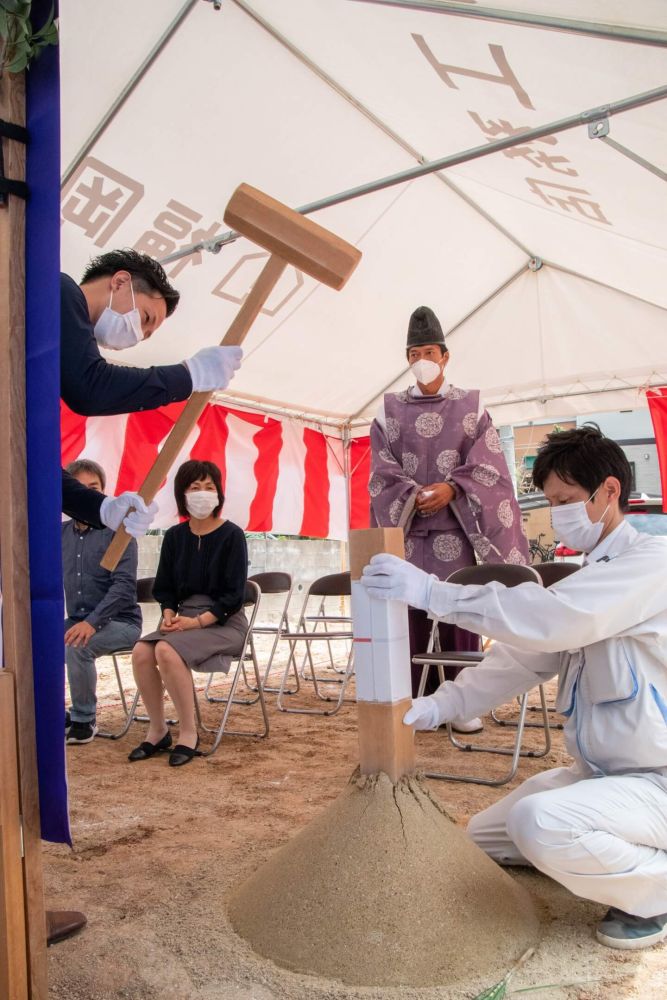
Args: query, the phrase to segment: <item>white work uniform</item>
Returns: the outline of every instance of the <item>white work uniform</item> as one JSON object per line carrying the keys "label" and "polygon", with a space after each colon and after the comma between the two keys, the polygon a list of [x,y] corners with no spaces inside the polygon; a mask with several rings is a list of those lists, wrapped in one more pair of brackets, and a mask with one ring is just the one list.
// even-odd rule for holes
{"label": "white work uniform", "polygon": [[498,640],[478,667],[465,669],[454,682],[447,682],[434,694],[442,721],[476,716],[558,675],[557,709],[567,717],[564,740],[575,764],[534,776],[497,804],[472,819],[469,831],[475,842],[501,864],[532,864],[580,896],[644,917],[667,913],[667,539],[639,534],[624,521],[588,555],[586,566],[548,589],[531,582],[509,589],[500,585],[468,586],[434,583],[428,611],[449,622]]}

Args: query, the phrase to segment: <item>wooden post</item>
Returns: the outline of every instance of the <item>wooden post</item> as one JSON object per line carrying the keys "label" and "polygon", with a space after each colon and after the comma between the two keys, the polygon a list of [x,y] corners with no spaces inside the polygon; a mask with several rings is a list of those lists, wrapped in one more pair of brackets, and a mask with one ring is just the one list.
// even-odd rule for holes
{"label": "wooden post", "polygon": [[0,960],[0,997],[10,1000],[21,1000],[28,995],[23,870],[21,859],[21,833],[14,691],[14,677],[9,671],[0,670]]}
{"label": "wooden post", "polygon": [[[6,867],[2,873],[3,891],[10,905],[25,910],[24,939],[27,967],[28,997],[32,1000],[47,1000],[46,942],[35,731],[31,636],[26,473],[25,334],[25,227],[24,202],[12,194],[0,208],[0,482],[4,485],[0,507],[0,559],[3,612],[3,667],[13,674],[18,754],[18,783],[23,839],[23,897]],[[22,126],[25,122],[25,95],[23,74],[0,74],[0,118]],[[2,142],[4,174],[11,179],[25,179],[25,145],[5,138]],[[3,773],[0,789],[3,822],[18,822],[16,799],[11,795]],[[20,951],[15,948],[14,932],[0,922],[0,933],[5,935],[3,946],[15,961],[20,961]],[[9,687],[4,680],[4,701]],[[12,970],[16,982],[19,971]]]}
{"label": "wooden post", "polygon": [[352,585],[352,607],[361,773],[369,774],[385,771],[394,783],[403,775],[413,773],[415,766],[414,731],[401,720],[411,704],[411,683],[407,607],[400,602],[372,600],[359,581],[364,567],[373,555],[385,552],[404,558],[404,538],[402,528],[376,528],[350,531],[350,561]]}

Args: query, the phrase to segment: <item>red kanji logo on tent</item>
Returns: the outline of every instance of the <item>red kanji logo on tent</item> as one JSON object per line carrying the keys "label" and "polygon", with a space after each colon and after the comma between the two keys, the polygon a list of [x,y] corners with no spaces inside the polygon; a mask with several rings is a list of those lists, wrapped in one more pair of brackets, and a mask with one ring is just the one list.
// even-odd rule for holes
{"label": "red kanji logo on tent", "polygon": [[98,246],[104,246],[142,198],[144,193],[144,185],[93,157],[86,157],[82,162],[63,189],[61,205],[62,220],[78,227]]}

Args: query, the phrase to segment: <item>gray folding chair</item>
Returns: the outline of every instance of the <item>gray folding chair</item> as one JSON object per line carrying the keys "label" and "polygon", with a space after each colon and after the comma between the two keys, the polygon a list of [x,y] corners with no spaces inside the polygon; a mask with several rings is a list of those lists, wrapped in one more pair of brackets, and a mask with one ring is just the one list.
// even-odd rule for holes
{"label": "gray folding chair", "polygon": [[[311,583],[306,593],[296,629],[282,634],[281,638],[289,643],[289,653],[277,697],[277,706],[280,711],[297,714],[307,714],[327,716],[335,715],[346,701],[345,694],[348,683],[353,673],[353,636],[351,620],[348,616],[326,614],[326,599],[350,596],[351,591],[350,571],[323,576]],[[335,702],[335,707],[331,709],[288,707],[282,705],[290,670],[296,670],[296,648],[299,643],[305,643],[305,657],[310,673],[301,672],[301,680],[312,681],[316,697],[325,702]],[[342,640],[350,642],[348,657],[341,677],[322,677],[316,671],[311,649],[313,643],[327,643],[330,661],[335,670],[335,664],[331,643]],[[338,698],[320,692],[321,685],[337,684],[339,688]],[[308,613],[313,598],[319,598],[317,614],[313,615]],[[332,625],[349,624],[349,629],[330,629]]]}
{"label": "gray folding chair", "polygon": [[[224,735],[231,735],[258,738],[266,738],[269,733],[269,721],[265,703],[261,676],[256,658],[250,648],[251,638],[254,627],[261,596],[260,588],[256,582],[247,580],[244,607],[250,609],[248,630],[240,653],[232,659],[236,662],[229,691],[225,697],[208,698],[209,702],[223,703],[225,707],[219,726],[210,728],[203,722],[194,681],[194,672],[197,668],[192,668],[193,676],[193,693],[198,726],[207,733],[215,733],[213,745],[204,755],[209,756],[215,753]],[[227,729],[227,723],[233,705],[252,705],[259,701],[264,726],[260,731],[237,730]],[[245,665],[248,661],[252,663],[256,686],[255,697],[246,700],[234,698],[241,676],[245,677]]]}
{"label": "gray folding chair", "polygon": [[[289,629],[288,611],[293,591],[293,584],[291,575],[285,572],[275,571],[268,571],[248,577],[250,581],[257,583],[261,591],[262,598],[266,595],[282,596],[283,600],[278,623],[274,625],[266,623],[257,623],[253,628],[250,639],[251,649],[256,654],[255,637],[259,635],[273,635],[273,641],[264,671],[262,683],[264,692],[277,693],[281,688],[266,685],[268,680],[280,639]],[[298,692],[300,683],[298,671],[294,663],[294,672],[295,686],[291,689],[285,689],[285,694],[293,694]],[[254,686],[246,679],[246,684],[250,690],[255,690]],[[261,603],[258,616],[261,610]]]}
{"label": "gray folding chair", "polygon": [[[125,717],[125,722],[121,729],[114,733],[105,731],[98,731],[97,737],[114,740],[122,738],[128,731],[132,721],[147,722],[149,717],[135,715],[140,695],[137,691],[129,708],[123,684],[118,660],[122,657],[130,657],[132,653],[132,647],[118,649],[110,654],[112,660],[123,710]],[[141,605],[154,603],[153,593],[154,577],[137,579],[137,602]],[[177,720],[167,719],[168,725],[174,725]]]}
{"label": "gray folding chair", "polygon": [[[506,785],[515,775],[521,757],[541,758],[551,750],[551,740],[549,720],[543,686],[538,685],[545,737],[543,750],[521,750],[527,709],[528,692],[519,698],[519,718],[516,724],[516,737],[512,748],[488,746],[463,742],[455,737],[451,725],[447,725],[448,738],[457,749],[469,752],[480,752],[511,756],[510,768],[506,775],[497,780],[438,772],[426,772],[426,776],[434,779],[459,781],[494,786]],[[542,584],[541,578],[533,567],[510,564],[491,564],[463,568],[450,575],[446,582],[464,585],[482,585],[492,582],[497,582],[507,587],[511,587],[526,583]],[[484,653],[476,652],[438,651],[435,647],[432,651],[413,657],[412,662],[423,667],[418,694],[423,694],[429,669],[434,666],[438,669],[441,684],[444,680],[444,665],[472,666],[482,661]],[[438,640],[437,622],[433,622],[432,643],[436,644]]]}

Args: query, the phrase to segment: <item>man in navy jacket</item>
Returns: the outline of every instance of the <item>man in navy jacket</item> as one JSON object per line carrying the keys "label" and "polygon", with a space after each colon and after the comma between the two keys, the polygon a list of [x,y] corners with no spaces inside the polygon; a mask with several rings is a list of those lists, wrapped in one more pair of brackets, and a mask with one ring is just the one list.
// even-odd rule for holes
{"label": "man in navy jacket", "polygon": [[[100,352],[100,346],[113,350],[124,350],[153,335],[165,319],[174,312],[180,298],[158,261],[133,250],[126,249],[109,252],[93,259],[86,269],[80,286],[66,274],[61,276],[61,397],[70,409],[85,416],[119,414],[153,409],[188,398],[193,391],[209,391],[226,388],[240,364],[242,352],[239,347],[208,346],[181,363],[143,368],[115,365],[107,361]],[[113,527],[103,516],[110,508],[103,495],[85,488],[63,472],[63,511],[69,515],[96,527]]]}

